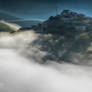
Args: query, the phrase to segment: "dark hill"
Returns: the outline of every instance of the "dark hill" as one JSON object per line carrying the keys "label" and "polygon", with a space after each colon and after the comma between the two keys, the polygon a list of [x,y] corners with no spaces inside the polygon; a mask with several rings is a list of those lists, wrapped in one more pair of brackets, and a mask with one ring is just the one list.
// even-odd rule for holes
{"label": "dark hill", "polygon": [[34,29],[38,31],[39,32],[45,33],[60,34],[62,35],[65,34],[69,31],[70,31],[75,34],[78,33],[84,32],[88,32],[88,31],[92,30],[92,25],[91,27],[92,23],[92,18],[87,17],[83,14],[79,14],[70,10],[64,10],[61,14],[54,17],[55,16],[51,16],[48,20],[43,23],[39,25],[34,27]]}
{"label": "dark hill", "polygon": [[30,27],[34,25],[36,25],[40,23],[42,23],[42,21],[38,20],[26,20],[21,18],[15,17],[17,16],[13,16],[11,15],[6,13],[0,12],[0,20],[6,21],[10,23],[12,23],[20,25],[22,27]]}
{"label": "dark hill", "polygon": [[0,12],[0,20],[2,20],[6,21],[20,19],[16,17],[9,14]]}
{"label": "dark hill", "polygon": [[[33,42],[33,46],[38,46],[41,51],[45,51],[47,53],[44,57],[43,59],[44,61],[51,60],[60,62],[63,61],[74,63],[81,64],[89,63],[86,61],[88,61],[92,60],[92,43],[92,18],[88,17],[83,14],[79,14],[70,10],[64,10],[61,14],[56,16],[52,16],[46,21],[41,24],[37,25],[38,26],[33,26],[32,29],[34,29],[37,33],[41,34],[37,40]],[[90,48],[91,46],[91,49],[88,48]]]}

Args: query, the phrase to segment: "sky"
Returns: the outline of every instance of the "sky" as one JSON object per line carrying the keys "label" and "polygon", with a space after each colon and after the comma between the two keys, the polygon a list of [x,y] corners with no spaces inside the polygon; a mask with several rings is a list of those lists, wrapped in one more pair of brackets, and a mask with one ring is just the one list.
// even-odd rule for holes
{"label": "sky", "polygon": [[62,11],[66,9],[70,9],[77,12],[86,14],[88,16],[92,16],[92,0],[0,0],[0,11],[7,12],[13,15],[27,19],[46,19],[50,16],[53,15],[51,16],[55,16],[56,14],[56,8],[58,5],[58,14],[62,12]]}

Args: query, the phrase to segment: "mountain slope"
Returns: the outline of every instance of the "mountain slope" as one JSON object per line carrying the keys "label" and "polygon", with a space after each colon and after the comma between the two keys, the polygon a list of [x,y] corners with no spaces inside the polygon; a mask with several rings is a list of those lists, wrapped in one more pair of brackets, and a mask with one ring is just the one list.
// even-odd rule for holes
{"label": "mountain slope", "polygon": [[44,22],[40,25],[36,26],[34,29],[41,32],[46,33],[52,33],[52,34],[56,33],[54,34],[58,33],[63,34],[69,32],[66,30],[69,30],[77,33],[80,32],[92,30],[92,26],[91,28],[92,22],[92,18],[88,17],[87,17],[83,14],[79,14],[70,10],[65,10],[59,15],[55,16],[51,16],[48,20]]}
{"label": "mountain slope", "polygon": [[79,14],[70,10],[64,10],[61,14],[54,17],[52,16],[46,21],[39,25],[32,27],[32,29],[36,32],[40,34],[39,38],[35,41],[33,43],[34,48],[36,45],[39,49],[39,50],[47,53],[42,59],[45,61],[51,60],[60,62],[64,61],[78,64],[82,64],[88,63],[89,60],[89,64],[92,59],[92,27],[92,18],[86,16],[82,14]]}
{"label": "mountain slope", "polygon": [[16,31],[21,27],[15,24],[12,24],[4,21],[0,21],[0,32],[11,32]]}
{"label": "mountain slope", "polygon": [[0,20],[8,21],[9,20],[13,20],[20,19],[16,17],[9,14],[0,12]]}
{"label": "mountain slope", "polygon": [[42,21],[38,20],[27,20],[13,16],[9,14],[0,12],[0,20],[7,21],[7,22],[17,24],[23,27],[31,27],[32,25],[36,25],[40,23],[42,23]]}
{"label": "mountain slope", "polygon": [[28,20],[22,19],[19,21],[13,21],[15,22],[11,21],[11,23],[14,23],[20,25],[22,27],[33,27],[31,26],[36,25],[43,22],[39,20]]}

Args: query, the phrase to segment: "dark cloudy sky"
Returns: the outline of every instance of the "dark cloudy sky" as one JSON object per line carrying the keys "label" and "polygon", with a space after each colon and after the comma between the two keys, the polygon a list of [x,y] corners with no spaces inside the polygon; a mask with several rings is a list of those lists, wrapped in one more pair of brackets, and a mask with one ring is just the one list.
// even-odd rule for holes
{"label": "dark cloudy sky", "polygon": [[58,10],[59,14],[63,9],[69,9],[79,12],[81,12],[88,15],[88,16],[92,16],[92,0],[0,0],[0,9],[1,11],[5,11],[13,14],[14,15],[15,15],[26,18],[30,18],[45,19],[47,18],[51,15],[55,15],[55,11],[57,3],[56,5],[57,2],[58,4]]}

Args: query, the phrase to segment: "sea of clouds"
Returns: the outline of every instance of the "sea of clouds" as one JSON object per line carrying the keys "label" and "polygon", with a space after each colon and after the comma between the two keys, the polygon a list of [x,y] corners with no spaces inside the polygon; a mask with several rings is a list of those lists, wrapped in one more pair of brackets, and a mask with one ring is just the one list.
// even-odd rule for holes
{"label": "sea of clouds", "polygon": [[[31,46],[31,49],[26,51],[30,51],[29,52],[25,52],[31,42],[35,40],[40,35],[33,33],[35,32],[19,32],[21,33],[16,34],[2,33],[0,35],[0,92],[92,92],[92,68],[91,66],[77,65],[66,63],[61,63],[61,64],[54,62],[56,61],[52,62],[48,61],[48,62],[44,64],[40,64],[36,61],[38,60],[39,62],[41,56],[45,56],[43,55],[47,53],[45,53],[38,51],[39,52],[38,54],[33,51],[38,49]],[[32,57],[36,55],[37,58],[35,59]],[[28,58],[28,54],[32,54],[30,56],[30,58]]]}

